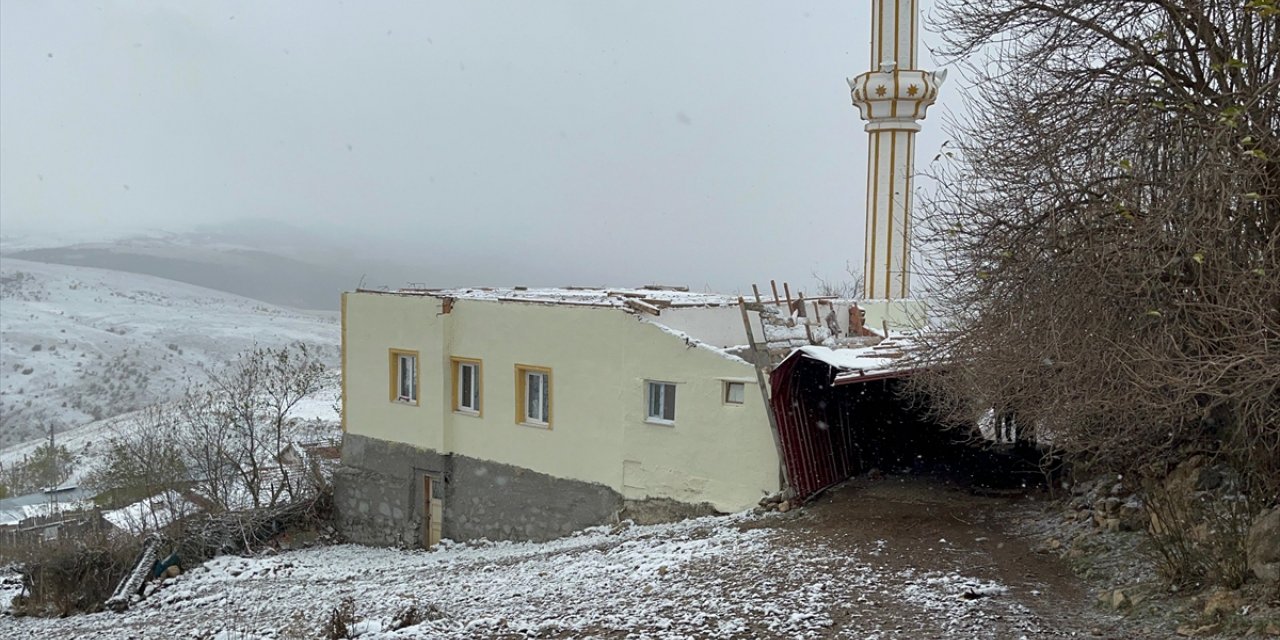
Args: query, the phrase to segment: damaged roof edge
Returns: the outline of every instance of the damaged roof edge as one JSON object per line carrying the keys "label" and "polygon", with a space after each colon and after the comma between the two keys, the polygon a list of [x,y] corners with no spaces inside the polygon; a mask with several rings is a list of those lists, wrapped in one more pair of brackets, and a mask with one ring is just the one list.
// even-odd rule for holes
{"label": "damaged roof edge", "polygon": [[710,308],[736,306],[736,298],[722,294],[690,292],[677,288],[647,288],[639,289],[607,288],[591,289],[579,287],[569,288],[529,288],[521,287],[499,288],[482,287],[443,289],[427,288],[373,289],[361,287],[354,292],[376,294],[458,299],[499,302],[517,302],[537,304],[625,308],[657,315],[665,308]]}
{"label": "damaged roof edge", "polygon": [[713,353],[727,360],[745,365],[752,366],[750,362],[729,352],[727,348],[720,348],[702,341],[685,332],[670,327],[659,322],[642,316],[638,314],[634,314],[639,322],[652,326],[676,338],[682,339],[687,347],[702,349]]}
{"label": "damaged roof edge", "polygon": [[[461,300],[485,302],[507,302],[616,310],[634,317],[639,321],[653,326],[672,337],[683,342],[687,348],[696,348],[708,351],[732,362],[753,366],[747,360],[731,352],[740,346],[721,347],[663,323],[659,317],[660,308],[683,309],[711,309],[737,307],[736,299],[731,302],[728,297],[717,294],[692,294],[674,289],[655,292],[661,294],[685,297],[691,296],[711,300],[707,304],[671,302],[660,300],[653,310],[637,307],[637,298],[628,291],[609,289],[607,298],[579,299],[546,299],[534,297],[516,297],[505,295],[511,290],[486,289],[483,296],[457,296],[457,290],[432,289],[398,290],[384,290],[359,288],[356,293],[408,296],[446,300],[446,306],[451,306],[452,301]],[[558,289],[554,290],[526,290],[518,293],[537,294],[542,291],[571,292],[600,295],[606,293],[605,289],[583,290]],[[654,290],[634,291],[634,293],[653,294]],[[734,323],[741,330],[736,312]]]}
{"label": "damaged roof edge", "polygon": [[[805,346],[797,348],[786,359],[805,357],[825,363],[837,372],[831,382],[831,386],[837,386],[888,379],[905,377],[920,371],[918,367],[900,355],[892,356],[887,355],[883,346],[878,346],[844,349],[833,349],[822,346]],[[910,341],[902,345],[906,349],[910,349]]]}

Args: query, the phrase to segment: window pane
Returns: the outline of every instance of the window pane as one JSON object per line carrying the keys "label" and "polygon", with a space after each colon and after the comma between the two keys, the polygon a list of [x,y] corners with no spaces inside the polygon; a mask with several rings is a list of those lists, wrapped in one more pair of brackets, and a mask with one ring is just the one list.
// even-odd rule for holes
{"label": "window pane", "polygon": [[735,382],[727,383],[726,402],[731,403],[740,404],[744,403],[745,386],[744,383]]}
{"label": "window pane", "polygon": [[411,387],[411,375],[409,358],[405,356],[399,356],[399,396],[402,398],[409,398]]}
{"label": "window pane", "polygon": [[663,406],[662,415],[663,419],[670,421],[675,421],[675,407],[676,389],[675,385],[661,385],[663,392]]}
{"label": "window pane", "polygon": [[459,375],[460,379],[459,390],[460,391],[459,404],[460,408],[473,408],[471,399],[472,395],[472,374],[470,365],[464,364],[459,364]]}
{"label": "window pane", "polygon": [[662,407],[661,393],[662,385],[654,383],[647,384],[649,400],[648,417],[653,418],[661,417],[661,405]]}
{"label": "window pane", "polygon": [[468,397],[470,402],[469,407],[474,410],[479,410],[479,396],[480,392],[479,369],[478,365],[468,365],[470,385],[470,392]]}
{"label": "window pane", "polygon": [[540,420],[539,411],[541,403],[539,398],[541,393],[540,389],[541,377],[534,373],[526,373],[526,417],[530,420]]}
{"label": "window pane", "polygon": [[546,374],[539,374],[541,395],[541,411],[539,419],[544,422],[549,422],[549,410],[550,398]]}

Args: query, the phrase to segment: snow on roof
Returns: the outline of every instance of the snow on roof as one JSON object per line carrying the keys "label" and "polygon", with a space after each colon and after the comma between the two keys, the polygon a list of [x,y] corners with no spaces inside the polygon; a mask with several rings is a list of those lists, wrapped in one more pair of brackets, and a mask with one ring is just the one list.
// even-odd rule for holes
{"label": "snow on roof", "polygon": [[78,501],[93,497],[94,491],[80,488],[74,485],[65,486],[9,498],[0,499],[0,509],[6,509],[47,503],[53,501]]}
{"label": "snow on roof", "polygon": [[653,306],[658,310],[668,307],[721,307],[737,305],[737,297],[723,294],[692,292],[683,287],[664,287],[652,285],[640,288],[590,288],[586,287],[542,288],[513,287],[507,288],[467,288],[445,289],[409,288],[394,290],[381,290],[359,289],[363,293],[384,293],[475,300],[590,306],[620,308],[634,308],[637,302]]}
{"label": "snow on roof", "polygon": [[914,364],[905,355],[914,348],[914,342],[907,336],[895,336],[872,346],[834,349],[824,346],[805,346],[798,348],[797,352],[807,357],[823,362],[840,371],[833,380],[833,386],[862,380],[886,377],[907,372],[915,368]]}
{"label": "snow on roof", "polygon": [[[490,288],[486,287],[445,289],[411,288],[395,290],[358,289],[357,292],[399,295],[413,295],[445,299],[522,303],[619,309],[633,314],[642,320],[683,341],[690,347],[704,348],[735,362],[746,362],[728,351],[730,347],[735,347],[745,341],[745,333],[740,340],[723,341],[727,331],[735,336],[743,332],[740,316],[736,312],[738,297],[723,294],[688,291],[686,287],[670,287],[649,285],[641,288],[602,288],[580,287],[550,288]],[[694,333],[705,334],[708,326],[699,326],[701,330],[685,331],[686,321],[677,320],[669,327],[662,317],[662,310],[716,309],[725,310],[731,308],[736,311],[730,316],[716,317],[711,323],[721,328],[710,331],[713,335],[694,336]]]}
{"label": "snow on roof", "polygon": [[135,534],[158,530],[179,518],[199,510],[199,507],[175,491],[168,491],[117,509],[104,512],[102,517],[120,529]]}
{"label": "snow on roof", "polygon": [[27,520],[33,518],[46,517],[60,513],[67,512],[85,511],[93,508],[93,501],[83,499],[64,499],[51,503],[46,497],[44,502],[29,504],[6,505],[0,508],[0,526],[11,526],[18,525]]}

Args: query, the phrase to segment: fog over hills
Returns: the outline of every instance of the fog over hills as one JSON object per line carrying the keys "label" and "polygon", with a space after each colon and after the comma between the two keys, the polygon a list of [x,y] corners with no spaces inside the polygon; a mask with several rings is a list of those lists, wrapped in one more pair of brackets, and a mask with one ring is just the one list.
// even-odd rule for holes
{"label": "fog over hills", "polygon": [[390,253],[358,233],[341,234],[330,229],[307,229],[276,222],[246,220],[180,232],[137,229],[100,234],[61,230],[0,236],[0,449],[47,434],[47,429],[67,430],[178,397],[190,382],[256,345],[277,347],[297,340],[320,347],[335,367],[339,344],[338,310],[342,292],[358,287],[441,286],[510,284],[494,271],[472,264],[433,264],[431,257]]}
{"label": "fog over hills", "polygon": [[318,347],[330,364],[336,367],[340,329],[335,311],[300,311],[210,289],[144,275],[95,268],[48,264],[0,257],[0,414],[0,447],[39,436],[50,427],[62,430],[178,397],[189,383],[254,346],[274,347],[300,341]]}
{"label": "fog over hills", "polygon": [[398,262],[388,258],[374,243],[363,242],[358,238],[339,238],[278,223],[245,221],[180,233],[152,232],[100,241],[65,241],[59,236],[31,237],[6,237],[1,247],[7,257],[39,262],[100,268],[149,275],[210,288],[293,308],[338,310],[341,292],[360,286],[403,286],[410,283],[437,286],[489,284],[482,269],[433,265],[426,258]]}

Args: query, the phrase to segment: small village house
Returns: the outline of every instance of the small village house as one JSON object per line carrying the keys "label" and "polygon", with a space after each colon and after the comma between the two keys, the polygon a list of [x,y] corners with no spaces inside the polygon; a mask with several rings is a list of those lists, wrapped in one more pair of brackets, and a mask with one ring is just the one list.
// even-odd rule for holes
{"label": "small village house", "polygon": [[763,496],[781,490],[778,455],[754,365],[745,360],[743,313],[735,298],[663,288],[635,289],[497,289],[358,291],[343,296],[343,453],[334,484],[340,529],[354,542],[428,546],[441,538],[548,539],[587,526],[628,518],[647,520],[750,508]]}

